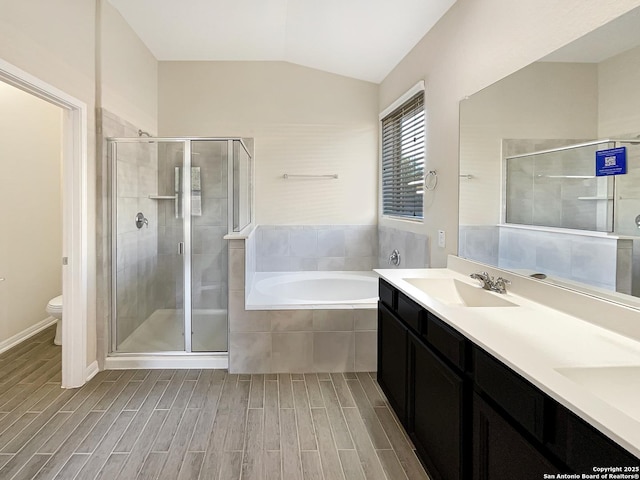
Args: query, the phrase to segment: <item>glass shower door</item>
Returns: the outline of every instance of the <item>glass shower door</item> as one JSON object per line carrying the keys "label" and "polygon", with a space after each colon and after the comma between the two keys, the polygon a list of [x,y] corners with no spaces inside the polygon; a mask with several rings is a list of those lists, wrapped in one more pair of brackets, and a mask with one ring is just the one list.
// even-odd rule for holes
{"label": "glass shower door", "polygon": [[114,234],[113,241],[113,297],[115,317],[112,326],[112,351],[126,353],[185,351],[185,341],[184,222],[181,173],[184,169],[184,141],[135,140],[111,143],[114,206],[113,219]]}
{"label": "glass shower door", "polygon": [[191,209],[190,222],[191,246],[190,262],[191,314],[191,352],[227,352],[227,284],[228,258],[227,241],[223,238],[229,230],[228,221],[228,159],[230,154],[231,140],[192,140],[191,145]]}

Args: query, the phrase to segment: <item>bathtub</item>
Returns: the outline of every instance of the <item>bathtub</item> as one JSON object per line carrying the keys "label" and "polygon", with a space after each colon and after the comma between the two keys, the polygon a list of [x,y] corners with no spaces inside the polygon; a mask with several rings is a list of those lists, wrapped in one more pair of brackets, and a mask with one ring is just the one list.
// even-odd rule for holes
{"label": "bathtub", "polygon": [[293,309],[335,309],[358,308],[375,308],[378,300],[378,275],[372,271],[309,271],[305,272],[256,272],[246,300],[246,310]]}

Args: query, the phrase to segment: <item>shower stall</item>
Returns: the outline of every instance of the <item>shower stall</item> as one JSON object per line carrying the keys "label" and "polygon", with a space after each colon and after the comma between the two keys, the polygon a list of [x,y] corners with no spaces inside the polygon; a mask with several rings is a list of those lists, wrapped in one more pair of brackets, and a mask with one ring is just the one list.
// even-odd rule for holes
{"label": "shower stall", "polygon": [[227,352],[228,253],[226,235],[241,230],[251,222],[252,160],[252,140],[237,138],[115,138],[107,140],[111,171],[112,247],[112,295],[110,337],[110,356],[149,354],[170,355]]}

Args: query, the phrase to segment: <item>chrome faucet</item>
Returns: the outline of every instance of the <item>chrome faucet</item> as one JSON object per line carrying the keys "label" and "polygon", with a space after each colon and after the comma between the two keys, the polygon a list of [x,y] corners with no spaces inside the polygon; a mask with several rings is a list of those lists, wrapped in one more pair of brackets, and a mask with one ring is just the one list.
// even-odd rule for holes
{"label": "chrome faucet", "polygon": [[479,281],[481,286],[483,289],[495,292],[502,294],[506,294],[506,286],[511,284],[511,281],[499,276],[496,280],[485,271],[478,273],[472,273],[470,277]]}
{"label": "chrome faucet", "polygon": [[399,251],[395,248],[392,253],[390,255],[388,260],[390,265],[391,264],[392,264],[396,266],[399,266],[401,259]]}
{"label": "chrome faucet", "polygon": [[486,271],[482,271],[484,272],[476,273],[471,273],[470,277],[479,281],[482,288],[486,290],[491,290],[492,280],[492,279]]}

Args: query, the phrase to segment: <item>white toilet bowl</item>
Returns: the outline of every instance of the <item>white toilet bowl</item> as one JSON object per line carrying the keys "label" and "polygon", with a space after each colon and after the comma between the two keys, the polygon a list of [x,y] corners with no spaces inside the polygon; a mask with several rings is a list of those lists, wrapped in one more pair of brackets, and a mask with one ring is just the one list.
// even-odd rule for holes
{"label": "white toilet bowl", "polygon": [[46,312],[51,316],[57,319],[56,332],[54,340],[54,344],[61,345],[62,341],[62,328],[61,324],[62,320],[62,314],[63,304],[62,306],[63,296],[61,295],[50,300],[46,308]]}

